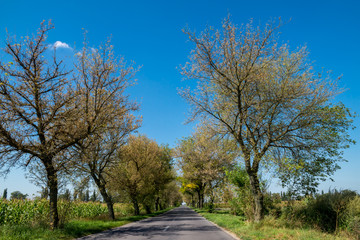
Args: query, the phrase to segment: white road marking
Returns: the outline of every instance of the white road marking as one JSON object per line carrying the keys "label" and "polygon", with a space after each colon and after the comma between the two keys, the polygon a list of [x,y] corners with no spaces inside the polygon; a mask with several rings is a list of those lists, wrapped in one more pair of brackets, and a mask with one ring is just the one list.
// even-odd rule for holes
{"label": "white road marking", "polygon": [[164,228],[166,229],[163,230],[163,232],[168,231],[166,230],[170,227],[168,226]]}

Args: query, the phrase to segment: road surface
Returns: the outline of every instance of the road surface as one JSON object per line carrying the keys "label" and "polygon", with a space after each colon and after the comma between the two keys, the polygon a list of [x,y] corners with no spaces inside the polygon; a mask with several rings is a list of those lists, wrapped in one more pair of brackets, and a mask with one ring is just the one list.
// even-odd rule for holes
{"label": "road surface", "polygon": [[132,223],[100,233],[91,235],[84,237],[78,239],[81,240],[106,240],[110,239],[113,240],[117,239],[136,240],[148,239],[159,240],[232,240],[236,239],[213,224],[188,207],[182,206],[164,214],[137,222]]}

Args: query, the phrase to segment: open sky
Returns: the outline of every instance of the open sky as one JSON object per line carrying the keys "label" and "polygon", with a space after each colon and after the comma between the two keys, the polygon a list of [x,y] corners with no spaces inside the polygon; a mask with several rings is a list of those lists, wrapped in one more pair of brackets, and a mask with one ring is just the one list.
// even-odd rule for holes
{"label": "open sky", "polygon": [[[187,117],[188,105],[177,93],[177,88],[188,85],[179,72],[179,66],[188,60],[189,53],[193,47],[181,30],[187,26],[199,32],[209,25],[219,29],[223,19],[230,13],[233,22],[237,24],[247,23],[251,18],[256,23],[266,23],[269,19],[280,18],[286,23],[281,29],[281,41],[287,42],[293,48],[306,45],[310,52],[310,57],[317,69],[333,70],[333,77],[342,76],[339,84],[347,90],[335,100],[341,101],[354,112],[360,113],[360,0],[301,0],[296,1],[278,0],[245,1],[241,0],[195,0],[149,1],[141,0],[125,1],[121,0],[53,1],[28,0],[6,1],[2,0],[1,4],[0,25],[0,49],[5,47],[6,29],[11,35],[24,36],[34,34],[41,21],[51,19],[56,28],[49,33],[48,41],[50,45],[60,40],[63,46],[61,50],[68,54],[72,54],[75,48],[81,48],[84,28],[88,31],[89,46],[96,47],[111,35],[116,54],[124,56],[126,60],[132,60],[142,67],[137,76],[138,84],[130,89],[131,98],[141,104],[140,114],[144,117],[140,131],[158,142],[175,146],[177,140],[191,133],[193,125],[184,125]],[[342,169],[337,171],[334,177],[335,182],[324,182],[319,189],[337,188],[357,190],[360,194],[360,122],[358,117],[355,122],[356,128],[350,135],[359,143],[344,151],[344,156],[349,162],[341,164]],[[20,169],[13,169],[6,179],[0,179],[0,195],[4,188],[8,188],[8,193],[18,190],[31,196],[39,190],[24,177],[24,171]],[[273,181],[270,190],[279,191],[276,181]]]}

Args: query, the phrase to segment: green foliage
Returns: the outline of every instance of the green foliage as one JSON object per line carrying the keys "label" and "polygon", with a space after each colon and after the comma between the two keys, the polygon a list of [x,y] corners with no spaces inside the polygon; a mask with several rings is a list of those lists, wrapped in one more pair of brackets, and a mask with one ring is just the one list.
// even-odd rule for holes
{"label": "green foliage", "polygon": [[[229,203],[231,207],[231,213],[236,215],[245,216],[249,220],[254,220],[254,210],[255,206],[253,200],[250,184],[249,176],[244,168],[237,166],[231,171],[226,171],[226,175],[227,179],[230,183],[236,187],[236,196],[229,200]],[[271,211],[275,211],[274,209],[273,202],[269,194],[264,194],[264,207],[267,212]],[[260,176],[260,185],[263,192],[266,184],[266,182],[262,180]]]}
{"label": "green foliage", "polygon": [[19,191],[16,191],[11,193],[11,197],[9,198],[14,199],[18,199],[22,200],[27,199],[25,198],[29,195],[27,194],[23,194]]}
{"label": "green foliage", "polygon": [[[333,232],[338,231],[341,229],[346,229],[349,223],[350,222],[355,221],[356,226],[356,214],[358,214],[355,205],[350,205],[352,210],[348,211],[348,207],[350,203],[354,204],[353,202],[357,195],[354,191],[348,190],[340,190],[342,191],[333,190],[325,194],[319,195],[314,198],[305,198],[300,201],[294,201],[294,203],[283,208],[282,218],[286,219],[287,221],[298,222],[306,226],[318,228],[326,232]],[[347,213],[351,212],[351,214]]]}
{"label": "green foliage", "polygon": [[254,213],[254,206],[253,199],[251,193],[249,177],[245,170],[241,167],[237,167],[231,171],[227,171],[226,174],[228,181],[236,187],[237,196],[233,198],[229,201],[231,208],[232,215],[233,214],[242,216],[246,216],[247,219],[253,219]]}
{"label": "green foliage", "polygon": [[355,236],[359,239],[360,239],[360,196],[356,196],[351,200],[349,202],[344,213],[343,224],[343,228],[344,228]]}
{"label": "green foliage", "polygon": [[133,203],[135,216],[139,214],[140,203],[144,207],[148,214],[154,210],[155,205],[161,205],[160,201],[164,202],[167,201],[166,197],[164,193],[169,183],[175,179],[175,174],[172,168],[172,160],[170,147],[164,146],[159,146],[155,141],[150,139],[143,135],[139,135],[137,136],[130,136],[127,144],[123,146],[119,152],[117,164],[112,167],[109,176],[109,186],[114,192],[126,197]]}
{"label": "green foliage", "polygon": [[[49,201],[44,199],[34,200],[22,200],[14,199],[9,201],[4,199],[0,199],[0,225],[15,224],[46,225],[48,224],[49,208]],[[77,201],[71,202],[63,200],[59,200],[58,207],[60,220],[62,225],[70,219],[89,218],[93,218],[98,217],[107,213],[107,209],[106,204],[91,202],[83,202]],[[114,211],[121,215],[129,215],[129,210],[127,210],[125,204],[115,204]]]}
{"label": "green foliage", "polygon": [[[108,229],[121,226],[132,222],[140,220],[157,215],[163,213],[169,209],[150,214],[138,216],[130,216],[128,211],[127,216],[118,218],[114,221],[110,220],[98,220],[90,219],[72,220],[64,224],[63,228],[51,230],[47,227],[41,226],[32,226],[27,224],[15,225],[0,225],[0,240],[27,240],[32,239],[51,240],[55,240],[59,239],[68,240],[76,238],[95,233],[101,232]],[[120,207],[115,204],[115,208]]]}
{"label": "green foliage", "polygon": [[280,178],[283,187],[288,187],[292,195],[311,195],[315,194],[317,188],[321,181],[324,181],[333,175],[336,170],[340,169],[339,162],[346,161],[342,157],[342,149],[348,148],[350,144],[356,143],[351,139],[348,133],[348,129],[354,128],[353,124],[354,114],[341,103],[333,105],[320,106],[316,108],[318,119],[310,129],[316,136],[316,141],[309,141],[308,145],[289,154],[272,152],[273,156],[272,162],[276,165],[275,175]]}

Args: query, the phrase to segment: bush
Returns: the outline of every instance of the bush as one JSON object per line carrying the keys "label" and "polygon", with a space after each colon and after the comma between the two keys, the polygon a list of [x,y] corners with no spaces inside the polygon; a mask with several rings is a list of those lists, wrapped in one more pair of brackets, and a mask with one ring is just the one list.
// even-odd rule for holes
{"label": "bush", "polygon": [[341,226],[358,239],[360,239],[360,196],[356,196],[356,197],[349,201],[349,202],[345,211],[343,225]]}
{"label": "bush", "polygon": [[347,225],[346,221],[348,214],[346,214],[348,205],[356,196],[356,192],[349,190],[344,190],[340,191],[334,190],[328,193],[316,196],[316,198],[305,198],[300,201],[293,201],[282,209],[282,217],[288,221],[294,221],[298,222],[300,221],[303,225],[314,228],[318,228],[326,232],[334,232]]}

